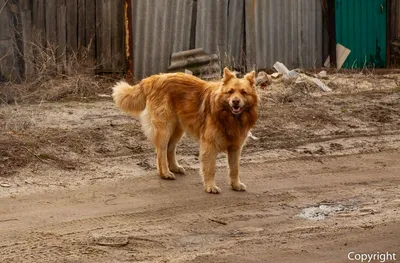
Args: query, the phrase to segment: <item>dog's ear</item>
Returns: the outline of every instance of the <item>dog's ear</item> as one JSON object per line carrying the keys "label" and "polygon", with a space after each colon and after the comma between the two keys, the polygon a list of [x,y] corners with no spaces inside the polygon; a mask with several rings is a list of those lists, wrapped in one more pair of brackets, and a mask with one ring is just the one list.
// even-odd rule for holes
{"label": "dog's ear", "polygon": [[226,67],[225,66],[224,71],[223,77],[222,79],[223,83],[227,83],[230,79],[235,78],[236,78],[235,74],[232,72]]}
{"label": "dog's ear", "polygon": [[249,81],[252,86],[254,85],[255,81],[255,71],[251,71],[251,72],[246,74],[244,77],[245,79]]}

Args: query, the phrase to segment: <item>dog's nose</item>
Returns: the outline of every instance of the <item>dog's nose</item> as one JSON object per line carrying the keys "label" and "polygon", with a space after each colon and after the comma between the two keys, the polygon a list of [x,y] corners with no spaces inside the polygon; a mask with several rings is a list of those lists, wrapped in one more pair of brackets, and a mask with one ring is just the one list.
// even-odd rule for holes
{"label": "dog's nose", "polygon": [[240,101],[239,99],[235,98],[232,100],[232,103],[235,105],[239,105]]}

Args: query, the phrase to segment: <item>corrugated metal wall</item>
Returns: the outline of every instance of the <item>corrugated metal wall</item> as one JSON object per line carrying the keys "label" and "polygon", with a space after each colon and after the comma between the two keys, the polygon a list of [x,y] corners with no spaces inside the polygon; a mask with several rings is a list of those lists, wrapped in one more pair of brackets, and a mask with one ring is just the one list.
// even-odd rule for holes
{"label": "corrugated metal wall", "polygon": [[221,55],[221,66],[230,66],[240,70],[255,68],[259,69],[270,68],[277,61],[281,61],[290,68],[301,67],[308,68],[321,66],[323,59],[323,39],[324,35],[322,13],[320,0],[195,0],[132,0],[133,48],[134,76],[137,80],[152,74],[167,71],[171,53],[196,48],[203,48],[206,53]]}
{"label": "corrugated metal wall", "polygon": [[223,65],[234,66],[238,68],[243,64],[242,60],[244,53],[244,0],[172,0],[168,1],[162,0],[132,0],[133,50],[134,78],[139,79],[160,72],[165,72],[168,66],[171,53],[196,48],[202,48],[209,54],[219,54]]}
{"label": "corrugated metal wall", "polygon": [[171,54],[177,51],[188,50],[190,47],[190,40],[193,0],[176,0],[172,1],[158,0],[132,0],[132,19],[133,41],[133,54],[134,78],[139,79],[160,72],[165,72],[168,67]]}
{"label": "corrugated metal wall", "polygon": [[225,53],[227,41],[228,13],[228,6],[229,0],[215,0],[211,1],[207,0],[198,0],[197,12],[196,29],[196,48],[203,48],[204,51],[208,53],[217,53],[219,50],[221,54]]}
{"label": "corrugated metal wall", "polygon": [[320,0],[264,0],[262,1],[245,1],[246,5],[246,43],[247,63],[248,67],[267,68],[271,68],[276,61],[280,61],[290,68],[302,67],[307,68],[322,66],[323,54],[323,20]]}
{"label": "corrugated metal wall", "polygon": [[365,0],[361,1],[347,0],[336,0],[335,4],[336,16],[336,41],[352,51],[351,52],[342,67],[349,68],[382,67],[386,66],[386,32],[387,20],[386,0]]}
{"label": "corrugated metal wall", "polygon": [[227,55],[225,58],[224,64],[232,67],[238,70],[245,70],[244,65],[245,67],[245,15],[245,2],[242,0],[229,0],[228,17],[228,23],[227,50]]}
{"label": "corrugated metal wall", "polygon": [[218,54],[221,58],[222,66],[228,66],[238,68],[243,64],[241,60],[244,53],[244,0],[198,0],[196,22],[196,35],[195,48],[203,48],[204,51],[210,54]]}

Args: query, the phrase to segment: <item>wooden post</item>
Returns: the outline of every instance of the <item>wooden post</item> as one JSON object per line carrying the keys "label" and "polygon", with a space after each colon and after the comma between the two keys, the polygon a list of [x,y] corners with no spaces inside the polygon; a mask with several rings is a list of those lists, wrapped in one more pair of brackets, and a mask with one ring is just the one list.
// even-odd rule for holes
{"label": "wooden post", "polygon": [[133,76],[134,69],[133,56],[133,41],[132,20],[132,11],[131,0],[125,0],[124,2],[124,6],[125,38],[125,55],[127,63],[128,66],[126,75],[126,79],[132,81],[133,81],[134,74]]}
{"label": "wooden post", "polygon": [[327,0],[327,16],[328,20],[327,22],[329,41],[329,45],[330,64],[334,67],[336,67],[336,39],[336,29],[335,8],[335,0]]}
{"label": "wooden post", "polygon": [[394,35],[396,20],[395,21],[396,15],[396,4],[394,0],[386,0],[387,19],[386,28],[386,68],[390,68],[391,66],[391,53],[393,45],[392,44],[395,39],[395,35]]}

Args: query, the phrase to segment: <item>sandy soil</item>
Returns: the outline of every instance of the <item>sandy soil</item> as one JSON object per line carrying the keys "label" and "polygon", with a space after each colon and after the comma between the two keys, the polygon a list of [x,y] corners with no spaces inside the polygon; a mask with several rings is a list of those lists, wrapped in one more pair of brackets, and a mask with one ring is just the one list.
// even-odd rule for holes
{"label": "sandy soil", "polygon": [[346,255],[351,251],[362,253],[390,252],[400,254],[400,100],[399,75],[334,75],[326,82],[334,91],[328,94],[309,87],[287,87],[283,82],[275,83],[260,92],[262,99],[259,121],[252,134],[259,140],[249,139],[243,154],[241,169],[242,179],[249,191],[242,193],[229,190],[224,155],[218,157],[217,181],[223,192],[219,195],[205,194],[198,173],[198,146],[193,140],[185,137],[178,147],[178,159],[187,171],[187,175],[177,177],[176,181],[163,181],[156,176],[154,151],[140,130],[138,122],[116,110],[109,98],[88,102],[68,102],[19,105],[0,105],[0,262],[349,262]]}

